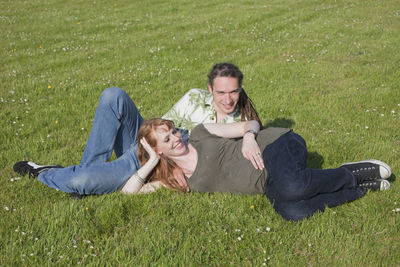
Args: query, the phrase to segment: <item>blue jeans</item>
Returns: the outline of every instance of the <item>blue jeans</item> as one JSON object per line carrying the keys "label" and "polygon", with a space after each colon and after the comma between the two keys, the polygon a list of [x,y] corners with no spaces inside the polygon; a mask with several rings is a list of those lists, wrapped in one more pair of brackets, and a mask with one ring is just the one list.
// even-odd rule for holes
{"label": "blue jeans", "polygon": [[287,220],[297,221],[313,215],[316,211],[324,211],[326,206],[333,207],[360,198],[365,194],[364,190],[358,187],[356,179],[351,172],[344,168],[330,169],[323,170],[307,168],[306,164],[307,160],[307,151],[306,144],[303,138],[297,134],[291,131],[283,135],[273,143],[267,146],[263,152],[263,156],[264,162],[269,174],[265,189],[265,193],[276,211],[280,215]]}
{"label": "blue jeans", "polygon": [[[126,182],[130,177],[140,166],[137,154],[137,141],[136,137],[143,120],[131,98],[120,88],[113,87],[105,90],[101,95],[94,119],[92,129],[87,142],[80,164],[60,169],[51,169],[42,173],[38,176],[38,180],[50,187],[69,193],[75,192],[83,195],[94,194],[103,194],[112,192],[121,189]],[[113,150],[118,158],[111,162],[107,162],[111,157]]]}

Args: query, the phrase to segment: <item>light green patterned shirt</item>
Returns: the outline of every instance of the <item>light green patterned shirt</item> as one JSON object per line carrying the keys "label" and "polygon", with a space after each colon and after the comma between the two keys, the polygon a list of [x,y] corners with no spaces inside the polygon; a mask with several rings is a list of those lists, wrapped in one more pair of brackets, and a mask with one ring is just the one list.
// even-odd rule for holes
{"label": "light green patterned shirt", "polygon": [[[190,131],[197,125],[203,123],[216,123],[216,113],[214,108],[212,104],[213,96],[207,91],[199,89],[191,89],[161,118],[168,119],[174,121],[176,127]],[[226,123],[237,122],[241,121],[241,115],[237,106],[236,109],[222,120],[221,123]]]}

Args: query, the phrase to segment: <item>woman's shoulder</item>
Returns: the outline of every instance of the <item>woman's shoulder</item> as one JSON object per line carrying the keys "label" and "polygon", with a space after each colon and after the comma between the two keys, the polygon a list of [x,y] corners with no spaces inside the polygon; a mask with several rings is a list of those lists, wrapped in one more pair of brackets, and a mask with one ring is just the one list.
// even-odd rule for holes
{"label": "woman's shoulder", "polygon": [[198,124],[198,125],[194,127],[190,134],[189,140],[193,140],[192,141],[201,139],[208,136],[210,134],[204,126],[203,124]]}

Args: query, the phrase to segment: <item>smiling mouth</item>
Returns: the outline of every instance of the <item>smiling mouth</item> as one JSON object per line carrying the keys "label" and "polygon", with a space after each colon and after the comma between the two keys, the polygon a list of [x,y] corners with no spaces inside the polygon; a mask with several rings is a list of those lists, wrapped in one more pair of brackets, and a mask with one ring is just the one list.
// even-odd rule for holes
{"label": "smiling mouth", "polygon": [[224,105],[226,104],[222,105],[227,109],[230,109],[234,106],[232,105]]}
{"label": "smiling mouth", "polygon": [[184,145],[182,141],[181,141],[173,148],[177,149],[181,149],[183,146]]}

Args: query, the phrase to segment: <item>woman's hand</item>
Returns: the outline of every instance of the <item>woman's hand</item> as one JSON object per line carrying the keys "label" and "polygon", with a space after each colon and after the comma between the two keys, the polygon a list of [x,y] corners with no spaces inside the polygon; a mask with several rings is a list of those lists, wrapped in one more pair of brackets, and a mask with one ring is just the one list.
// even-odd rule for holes
{"label": "woman's hand", "polygon": [[[150,157],[148,161],[149,162],[151,162],[156,165],[159,161],[160,157],[153,149],[148,143],[146,139],[142,138],[140,142],[145,150],[146,150]],[[186,180],[181,169],[177,168],[173,170],[174,179],[176,183],[177,186],[189,191],[189,188]]]}
{"label": "woman's hand", "polygon": [[141,137],[140,143],[141,143],[143,147],[149,155],[149,161],[156,161],[155,163],[159,161],[160,157],[159,156],[148,143],[146,139],[143,137],[142,139]]}
{"label": "woman's hand", "polygon": [[251,161],[251,162],[255,169],[259,169],[260,170],[264,169],[264,164],[261,152],[259,146],[256,141],[255,138],[254,134],[250,132],[248,132],[243,136],[242,153],[245,158]]}
{"label": "woman's hand", "polygon": [[140,141],[140,142],[143,147],[147,152],[150,156],[148,161],[130,177],[123,187],[122,186],[121,192],[125,194],[136,193],[138,193],[141,189],[148,176],[158,163],[160,159],[160,158],[144,138],[143,137]]}

